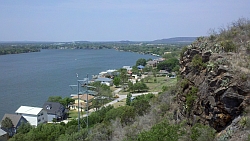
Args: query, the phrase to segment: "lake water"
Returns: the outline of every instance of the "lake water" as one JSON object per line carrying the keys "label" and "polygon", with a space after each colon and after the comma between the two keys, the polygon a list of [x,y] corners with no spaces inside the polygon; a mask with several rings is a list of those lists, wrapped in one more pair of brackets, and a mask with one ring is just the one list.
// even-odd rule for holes
{"label": "lake water", "polygon": [[90,76],[95,75],[102,71],[105,71],[109,69],[118,69],[124,66],[133,66],[139,58],[143,58],[147,59],[156,57],[149,55],[145,55],[128,52],[121,52],[111,49],[104,49],[100,50],[41,50],[41,52],[20,54],[4,55],[0,56],[0,121],[5,113],[14,113],[21,105],[42,107],[44,102],[48,99],[49,96],[59,96],[66,97],[75,92],[68,86],[77,84],[76,72],[78,74],[79,79],[85,78],[87,74]]}

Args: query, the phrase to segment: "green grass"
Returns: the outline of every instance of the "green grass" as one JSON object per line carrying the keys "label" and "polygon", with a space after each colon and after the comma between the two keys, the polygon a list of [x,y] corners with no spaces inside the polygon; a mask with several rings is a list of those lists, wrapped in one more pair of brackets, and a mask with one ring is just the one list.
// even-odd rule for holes
{"label": "green grass", "polygon": [[[74,119],[78,117],[78,111],[76,110],[69,110],[69,117],[67,118],[73,118]],[[86,114],[85,113],[83,110],[82,113],[80,109],[80,115]]]}

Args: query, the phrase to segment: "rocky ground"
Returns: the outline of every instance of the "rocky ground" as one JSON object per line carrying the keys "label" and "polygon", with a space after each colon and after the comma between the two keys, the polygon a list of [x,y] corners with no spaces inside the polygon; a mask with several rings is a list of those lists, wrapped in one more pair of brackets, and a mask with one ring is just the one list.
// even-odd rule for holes
{"label": "rocky ground", "polygon": [[250,103],[250,75],[249,70],[250,66],[249,64],[250,60],[247,49],[249,42],[249,36],[240,38],[245,40],[238,40],[236,36],[230,40],[221,40],[221,35],[211,39],[211,36],[206,38],[202,37],[188,47],[183,50],[180,60],[181,69],[180,67],[182,80],[180,82],[180,89],[178,93],[177,100],[180,108],[178,115],[180,119],[186,119],[191,126],[197,122],[209,125],[215,129],[218,133],[217,140],[245,140],[250,132],[247,128],[249,123],[249,117],[246,110]]}

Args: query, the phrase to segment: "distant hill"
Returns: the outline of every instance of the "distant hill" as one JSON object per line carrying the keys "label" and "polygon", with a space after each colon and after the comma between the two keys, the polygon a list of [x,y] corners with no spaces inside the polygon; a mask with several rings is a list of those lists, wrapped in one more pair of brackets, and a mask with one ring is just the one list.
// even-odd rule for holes
{"label": "distant hill", "polygon": [[190,43],[195,41],[197,37],[173,37],[175,38],[161,39],[152,41],[151,43],[159,43],[157,44],[162,43],[162,44],[169,43]]}

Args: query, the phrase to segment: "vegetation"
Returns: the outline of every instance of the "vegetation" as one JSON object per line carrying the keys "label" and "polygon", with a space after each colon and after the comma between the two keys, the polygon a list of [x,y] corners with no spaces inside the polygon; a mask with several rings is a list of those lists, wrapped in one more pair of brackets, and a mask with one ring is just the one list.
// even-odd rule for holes
{"label": "vegetation", "polygon": [[[40,125],[36,128],[24,127],[12,138],[9,140],[66,140],[129,140],[127,141],[135,140],[142,141],[169,140],[173,141],[178,140],[207,141],[214,140],[216,136],[215,130],[209,126],[198,123],[191,124],[185,121],[179,110],[181,110],[177,102],[177,92],[185,93],[185,97],[181,97],[185,104],[183,108],[189,114],[193,109],[193,105],[198,101],[197,99],[198,87],[192,86],[192,82],[187,79],[182,79],[175,85],[177,80],[164,77],[158,77],[155,69],[151,68],[146,68],[140,72],[133,67],[136,73],[152,72],[153,74],[136,83],[128,82],[127,70],[123,69],[120,69],[115,84],[117,86],[121,84],[124,86],[128,85],[128,94],[125,106],[120,106],[115,108],[112,106],[101,107],[100,101],[96,100],[93,101],[93,107],[95,107],[97,111],[90,114],[89,119],[89,129],[86,128],[86,117],[80,119],[81,130],[77,132],[77,120],[71,120],[66,124],[62,123],[58,124],[44,124]],[[250,27],[249,21],[242,20],[233,24],[232,29],[226,30],[221,30],[219,34],[214,34],[207,38],[203,37],[198,38],[198,41],[211,40],[215,43],[210,50],[213,52],[239,52],[241,46],[244,42],[249,40],[250,36],[249,31]],[[144,44],[132,45],[125,46],[125,43],[116,48],[119,50],[131,51],[145,53],[153,53],[163,55],[165,50],[169,50],[179,52],[181,57],[188,48],[184,48],[180,51],[181,48],[169,48],[159,45],[159,47],[154,48],[153,46]],[[167,60],[161,64],[156,68],[173,71],[177,70],[178,62],[175,55],[164,55]],[[192,58],[191,64],[193,71],[199,71],[205,68],[206,64],[202,61],[202,57],[198,54]],[[112,97],[111,92],[109,87],[104,86],[99,83],[92,84],[97,87],[96,91],[101,94],[98,96],[104,96],[108,98]],[[156,90],[161,93],[157,95],[150,94],[138,96],[135,99],[131,100],[132,96],[130,92],[139,92],[148,91],[152,91]],[[243,116],[239,122],[239,128],[246,131],[249,127],[249,120],[248,116]],[[219,136],[216,140],[229,140],[233,135],[233,130],[225,130],[225,134]],[[222,86],[228,86],[229,80],[221,78]],[[136,65],[142,65],[145,60],[140,59]],[[241,75],[242,80],[247,81],[247,76]],[[238,36],[241,30],[249,32],[241,33],[239,38]],[[205,42],[201,49],[206,47]],[[242,40],[238,44],[236,40]],[[59,99],[55,97],[50,99]],[[146,49],[142,47],[146,45]],[[233,127],[232,129],[237,129]]]}
{"label": "vegetation", "polygon": [[193,58],[191,64],[192,69],[195,71],[199,71],[205,68],[206,66],[206,64],[202,62],[202,59],[200,55],[196,54]]}

